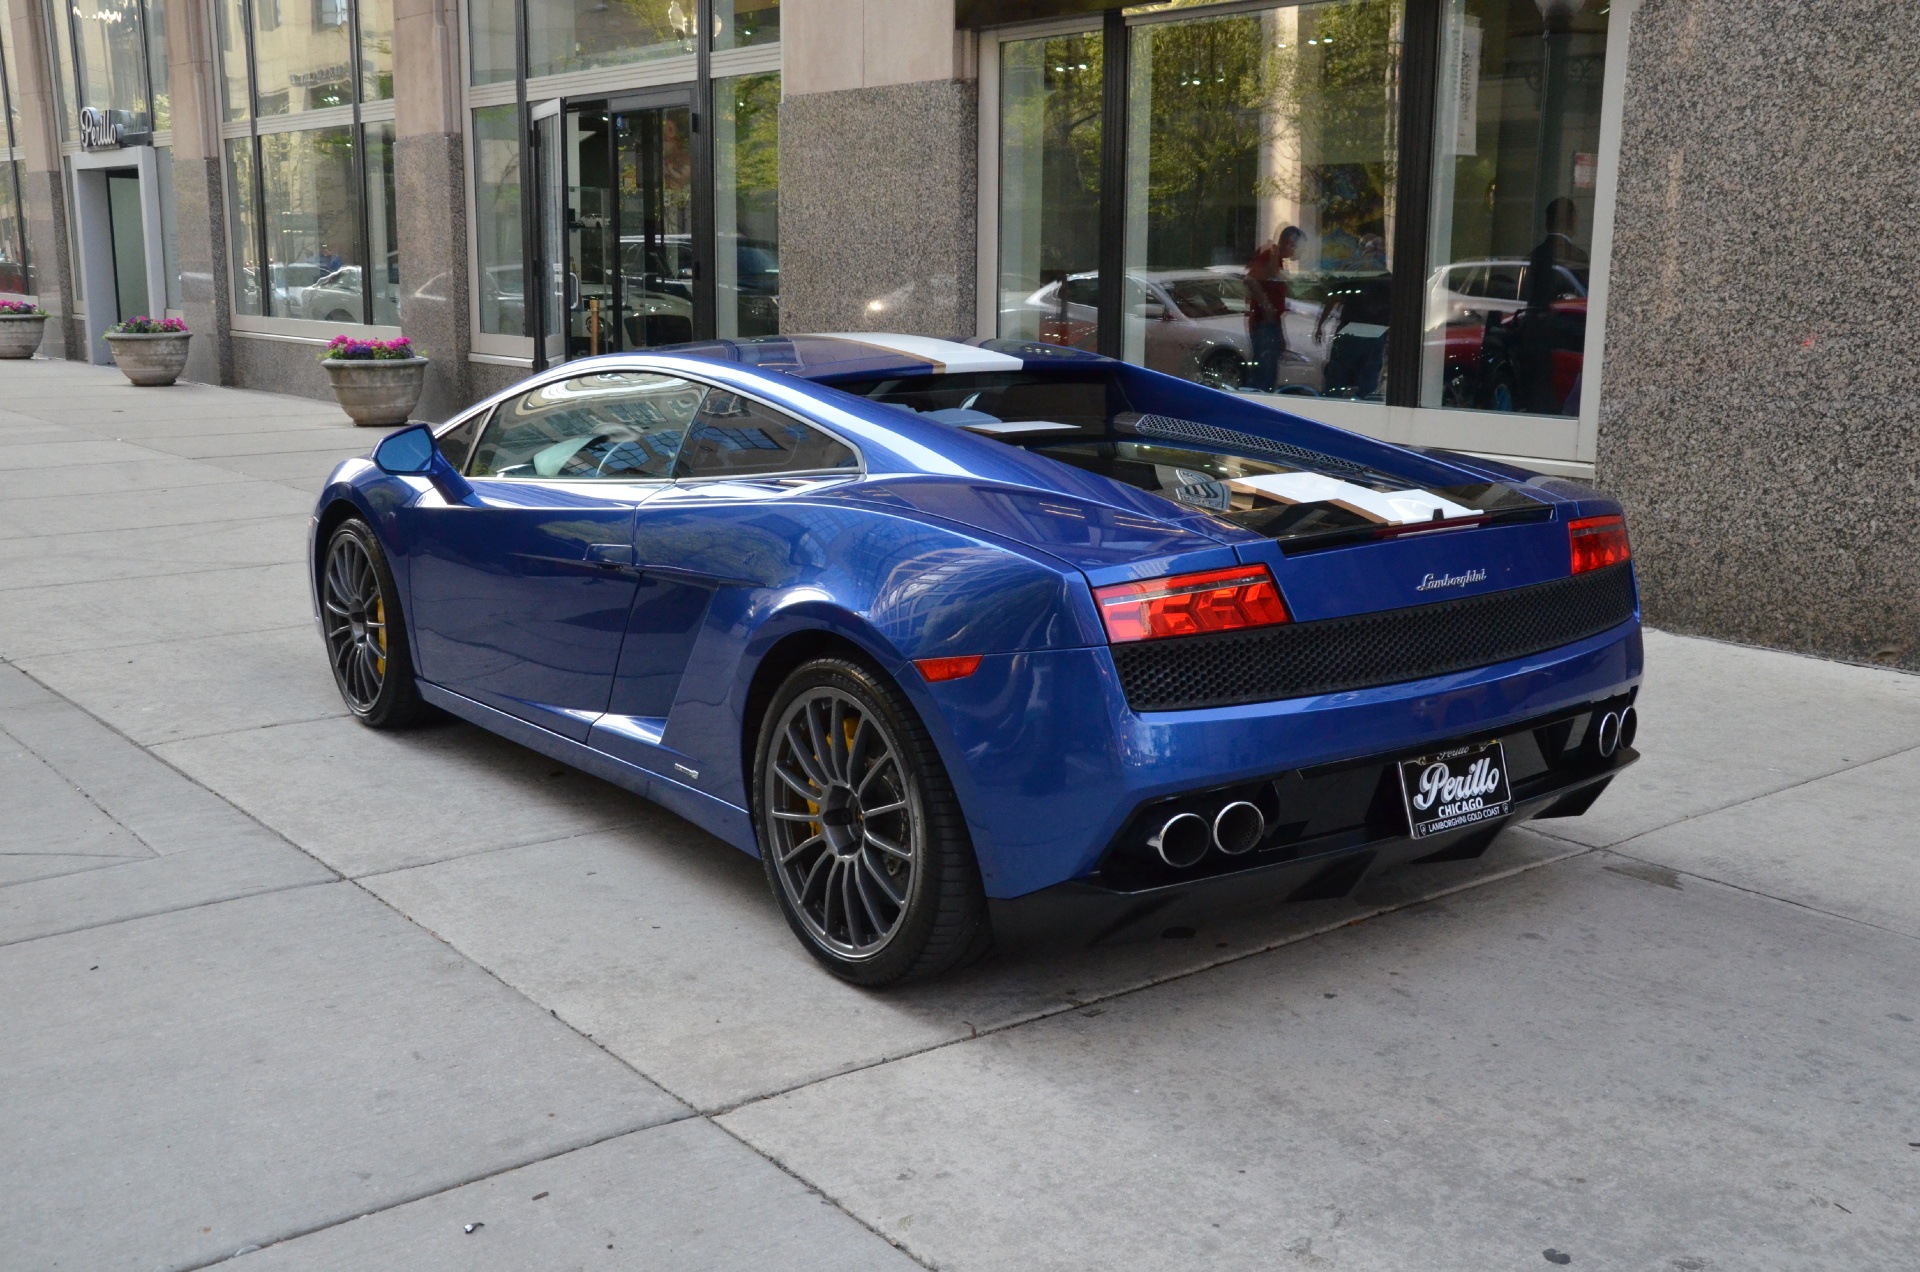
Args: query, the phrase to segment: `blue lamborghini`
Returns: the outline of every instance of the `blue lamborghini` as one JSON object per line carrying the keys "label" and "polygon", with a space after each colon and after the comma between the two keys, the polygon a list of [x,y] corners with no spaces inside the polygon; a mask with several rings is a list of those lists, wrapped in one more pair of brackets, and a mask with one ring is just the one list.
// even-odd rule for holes
{"label": "blue lamborghini", "polygon": [[1341,896],[1382,867],[1474,857],[1521,819],[1580,815],[1632,760],[1642,653],[1636,587],[1621,507],[1591,488],[1478,459],[1387,445],[1159,373],[1052,345],[859,334],[722,341],[574,362],[535,376],[435,428],[408,426],[331,474],[312,519],[311,562],[317,620],[344,701],[370,727],[397,728],[439,708],[647,796],[760,859],[785,917],[808,951],[839,976],[871,986],[935,974],[1034,935],[1100,940],[1180,928],[1222,908]]}

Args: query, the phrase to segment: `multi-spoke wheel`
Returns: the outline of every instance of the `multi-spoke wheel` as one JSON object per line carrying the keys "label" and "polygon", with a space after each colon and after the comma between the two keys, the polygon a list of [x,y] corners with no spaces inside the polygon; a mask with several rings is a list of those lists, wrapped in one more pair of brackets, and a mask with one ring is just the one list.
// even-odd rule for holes
{"label": "multi-spoke wheel", "polygon": [[769,879],[791,924],[818,959],[847,979],[871,986],[936,973],[982,951],[988,935],[979,877],[958,805],[926,731],[896,687],[856,663],[826,658],[799,668],[778,691],[761,730],[756,786],[760,840]]}
{"label": "multi-spoke wheel", "polygon": [[319,580],[322,627],[335,680],[345,702],[357,717],[373,727],[393,727],[412,722],[426,709],[418,693],[392,579],[377,539],[363,521],[349,520],[337,527],[328,543]]}

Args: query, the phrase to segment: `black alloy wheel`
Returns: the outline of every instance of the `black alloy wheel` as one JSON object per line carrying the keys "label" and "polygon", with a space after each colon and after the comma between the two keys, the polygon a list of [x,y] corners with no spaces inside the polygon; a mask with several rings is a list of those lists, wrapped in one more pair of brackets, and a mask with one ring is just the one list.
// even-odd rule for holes
{"label": "black alloy wheel", "polygon": [[392,576],[374,532],[362,520],[348,519],[329,538],[320,579],[321,618],[329,659],[341,696],[354,715],[372,728],[396,728],[417,722],[429,711],[418,690]]}
{"label": "black alloy wheel", "polygon": [[981,956],[991,940],[978,868],[957,799],[926,729],[896,686],[862,665],[843,659],[820,659],[802,666],[781,686],[765,718],[759,740],[755,785],[759,839],[768,880],[790,924],[812,954],[837,975],[860,985],[879,986],[934,975]]}

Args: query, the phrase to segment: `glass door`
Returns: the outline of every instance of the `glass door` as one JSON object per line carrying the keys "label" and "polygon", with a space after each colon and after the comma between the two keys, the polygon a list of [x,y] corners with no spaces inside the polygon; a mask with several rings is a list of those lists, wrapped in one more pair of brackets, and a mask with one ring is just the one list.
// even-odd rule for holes
{"label": "glass door", "polygon": [[685,89],[576,106],[566,113],[564,150],[567,194],[566,243],[570,276],[565,353],[574,358],[687,342],[713,326],[697,284],[707,266],[708,247],[693,233],[694,175],[691,96]]}

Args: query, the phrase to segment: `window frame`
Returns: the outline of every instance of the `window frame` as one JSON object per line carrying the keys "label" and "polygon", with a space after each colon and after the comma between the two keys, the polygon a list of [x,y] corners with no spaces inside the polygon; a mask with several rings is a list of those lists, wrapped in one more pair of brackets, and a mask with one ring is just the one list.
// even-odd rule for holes
{"label": "window frame", "polygon": [[[541,76],[526,76],[476,85],[473,76],[472,0],[457,0],[461,116],[466,165],[463,196],[466,202],[469,363],[541,371],[563,363],[550,362],[542,341],[529,334],[510,335],[484,331],[481,318],[481,259],[477,229],[480,204],[475,176],[479,171],[474,111],[489,107],[514,106],[518,112],[522,183],[520,265],[526,271],[540,230],[537,179],[528,179],[533,114],[549,105],[564,113],[571,105],[660,88],[690,88],[698,124],[694,134],[694,232],[705,236],[717,259],[718,249],[714,205],[717,195],[715,140],[715,84],[722,80],[762,74],[784,75],[782,41],[725,49],[713,49],[713,0],[694,0],[696,23],[693,53]],[[706,276],[696,284],[711,293],[715,279]],[[535,304],[527,304],[525,322],[535,323]],[[713,313],[719,300],[713,296],[706,307]],[[712,337],[696,327],[695,339]]]}
{"label": "window frame", "polygon": [[[1432,271],[1426,234],[1432,194],[1432,157],[1439,76],[1441,0],[1403,0],[1402,123],[1398,189],[1402,205],[1393,245],[1396,304],[1393,332],[1413,332],[1393,350],[1387,402],[1361,403],[1286,395],[1247,395],[1287,412],[1398,444],[1443,448],[1513,461],[1544,471],[1591,479],[1597,454],[1598,422],[1603,382],[1607,305],[1630,33],[1638,0],[1614,0],[1608,30],[1603,85],[1580,412],[1575,418],[1418,406],[1419,366],[1426,288]],[[1133,30],[1143,26],[1297,7],[1316,0],[1224,0],[1220,3],[1144,13],[1098,12],[986,28],[979,33],[979,115],[977,203],[976,335],[997,337],[1000,194],[1001,46],[1026,40],[1124,29],[1129,47]],[[1103,145],[1126,141],[1127,94],[1110,92],[1102,119]],[[1103,233],[1115,219],[1125,227],[1125,181],[1118,196],[1103,198]],[[1099,259],[1124,273],[1124,245],[1103,237]],[[1099,316],[1102,330],[1120,323],[1119,286]],[[1428,21],[1425,43],[1416,41],[1415,17]],[[1126,63],[1109,51],[1108,70]],[[1103,171],[1103,195],[1113,185]]]}
{"label": "window frame", "polygon": [[[253,209],[253,252],[259,272],[260,308],[269,310],[272,289],[261,143],[262,136],[346,126],[350,129],[358,233],[362,256],[371,256],[372,241],[366,141],[368,127],[396,120],[396,98],[367,100],[360,19],[361,0],[346,0],[352,101],[348,105],[265,116],[260,115],[255,37],[256,9],[263,0],[232,0],[241,26],[231,55],[242,59],[246,96],[244,118],[219,122],[221,188],[226,209],[233,209],[236,183],[227,155],[227,142],[245,141],[252,168],[245,197]],[[227,247],[229,315],[235,337],[322,344],[341,331],[342,324],[270,313],[248,314],[241,311],[241,279],[230,229]],[[370,338],[391,339],[404,334],[401,325],[375,323],[375,262],[362,260],[360,321],[348,325]],[[220,12],[212,12],[213,98],[223,116],[226,110],[227,54],[219,45]],[[395,252],[401,250],[398,224],[387,227]]]}
{"label": "window frame", "polygon": [[[598,372],[634,372],[677,376],[708,391],[718,389],[739,395],[761,407],[824,434],[850,449],[857,462],[853,469],[797,469],[747,475],[725,475],[709,477],[623,478],[613,482],[607,479],[474,477],[469,470],[481,438],[493,421],[490,417],[476,433],[460,472],[471,480],[604,488],[614,485],[659,487],[778,481],[804,477],[856,479],[868,476],[865,454],[857,440],[822,422],[799,414],[758,392],[692,373],[678,367],[626,361],[597,365]],[[434,429],[435,442],[482,414],[490,416],[508,401],[551,384],[593,373],[583,371],[583,361],[561,364],[494,394]]]}

